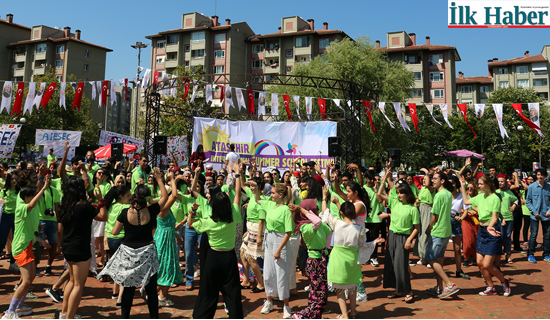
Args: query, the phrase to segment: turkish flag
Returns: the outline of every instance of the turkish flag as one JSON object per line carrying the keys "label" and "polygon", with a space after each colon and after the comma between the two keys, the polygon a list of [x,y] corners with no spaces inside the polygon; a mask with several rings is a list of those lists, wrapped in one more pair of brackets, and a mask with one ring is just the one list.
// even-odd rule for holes
{"label": "turkish flag", "polygon": [[537,130],[540,130],[542,133],[542,129],[534,123],[528,118],[522,114],[522,104],[518,103],[512,103],[511,105],[526,124],[538,133]]}
{"label": "turkish flag", "polygon": [[416,103],[408,103],[409,108],[413,124],[417,132],[418,133],[419,133],[418,124],[418,119],[416,109]]}
{"label": "turkish flag", "polygon": [[371,127],[374,133],[376,131],[372,119],[372,111],[371,102],[369,101],[364,101],[363,99],[362,103],[364,107],[371,125]]}
{"label": "turkish flag", "polygon": [[187,78],[185,78],[184,81],[185,89],[183,101],[184,100],[185,102],[188,95],[189,87],[190,80]]}
{"label": "turkish flag", "polygon": [[107,106],[107,100],[109,84],[108,85],[108,80],[104,80],[102,84],[102,90],[101,101],[101,105]]}
{"label": "turkish flag", "polygon": [[43,106],[44,109],[46,109],[46,107],[56,87],[57,82],[52,82],[49,86],[46,92],[44,93],[40,103],[40,106]]}
{"label": "turkish flag", "polygon": [[24,87],[24,82],[18,82],[17,85],[17,89],[14,104],[11,115],[13,115],[16,111],[19,117],[20,116],[21,110],[22,102]]}
{"label": "turkish flag", "polygon": [[255,114],[254,101],[254,95],[253,90],[247,89],[248,107],[248,115]]}
{"label": "turkish flag", "polygon": [[125,99],[123,100],[127,101],[127,93],[128,83],[128,79],[126,79],[128,78],[124,79],[125,93]]}
{"label": "turkish flag", "polygon": [[470,124],[469,123],[467,119],[467,104],[457,104],[466,122],[474,134],[474,138],[478,137],[477,136],[474,130]]}
{"label": "turkish flag", "polygon": [[221,102],[223,106],[224,96],[225,96],[224,93],[224,86],[222,85],[218,85],[218,88],[219,86],[221,91],[220,94],[220,104]]}
{"label": "turkish flag", "polygon": [[325,99],[321,98],[318,98],[318,101],[321,114],[323,119],[327,119],[326,112],[326,103]]}
{"label": "turkish flag", "polygon": [[159,71],[155,71],[154,73],[154,77],[153,82],[156,83],[158,82],[159,78]]}
{"label": "turkish flag", "polygon": [[284,104],[286,111],[288,119],[294,121],[293,116],[292,118],[289,106],[289,95],[283,95]]}
{"label": "turkish flag", "polygon": [[84,82],[79,82],[75,92],[72,109],[76,106],[80,112],[81,101],[83,93],[84,86]]}

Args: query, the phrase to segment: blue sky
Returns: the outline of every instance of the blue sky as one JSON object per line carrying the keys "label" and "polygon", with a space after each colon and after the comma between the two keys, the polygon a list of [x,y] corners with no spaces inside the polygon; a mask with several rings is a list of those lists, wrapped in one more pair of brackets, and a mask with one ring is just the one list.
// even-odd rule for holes
{"label": "blue sky", "polygon": [[[272,2],[244,0],[240,1],[228,1],[218,0],[215,13],[215,0],[187,1],[182,0],[146,1],[142,0],[128,1],[111,1],[97,0],[92,2],[74,1],[58,5],[29,1],[24,5],[16,1],[5,1],[2,7],[4,20],[7,13],[14,14],[14,22],[28,26],[41,25],[63,27],[70,26],[73,33],[77,28],[82,31],[81,39],[113,49],[107,56],[106,79],[132,78],[136,74],[137,51],[129,46],[138,41],[151,43],[144,37],[158,32],[181,27],[181,14],[191,12],[198,12],[208,16],[216,14],[222,23],[228,18],[235,22],[246,21],[257,34],[275,33],[280,25],[282,17],[298,15],[305,19],[315,19],[315,29],[321,29],[324,21],[328,22],[330,29],[344,30],[350,37],[369,36],[372,42],[380,39],[382,47],[386,45],[386,32],[403,31],[416,33],[418,44],[425,44],[425,36],[430,36],[432,44],[456,46],[462,60],[456,63],[456,71],[463,71],[466,76],[483,76],[488,74],[487,60],[497,57],[501,60],[522,56],[528,49],[531,55],[540,54],[543,46],[550,43],[550,29],[447,29],[447,0],[401,1],[346,0],[342,1],[312,0],[291,1],[281,0]],[[142,54],[142,67],[150,66],[150,51],[148,47]]]}

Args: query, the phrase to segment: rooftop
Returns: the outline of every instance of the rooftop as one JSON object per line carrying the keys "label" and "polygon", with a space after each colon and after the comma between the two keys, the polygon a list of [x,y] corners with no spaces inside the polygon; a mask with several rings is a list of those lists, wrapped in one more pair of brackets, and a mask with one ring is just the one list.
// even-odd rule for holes
{"label": "rooftop", "polygon": [[212,30],[214,31],[227,29],[231,28],[231,25],[223,25],[219,26],[215,26],[213,27],[205,26],[201,26],[193,28],[181,28],[169,30],[157,33],[158,34],[146,36],[145,38],[150,39],[161,37],[165,35],[184,32],[189,32],[203,30]]}
{"label": "rooftop", "polygon": [[488,62],[489,67],[490,66],[501,66],[515,64],[529,63],[536,62],[545,62],[548,60],[541,54],[537,55],[531,56],[526,56],[509,59],[501,61],[496,60],[498,61]]}
{"label": "rooftop", "polygon": [[457,77],[456,79],[456,83],[459,84],[476,83],[485,84],[489,84],[493,82],[492,77],[486,76],[479,76],[477,77],[462,77],[464,78]]}
{"label": "rooftop", "polygon": [[71,41],[75,41],[84,44],[96,47],[108,51],[106,52],[111,52],[114,50],[101,46],[72,37],[55,38],[49,37],[48,38],[44,38],[31,40],[25,40],[17,42],[11,43],[10,44],[10,45],[15,46],[23,44],[36,43],[47,41],[58,42]]}

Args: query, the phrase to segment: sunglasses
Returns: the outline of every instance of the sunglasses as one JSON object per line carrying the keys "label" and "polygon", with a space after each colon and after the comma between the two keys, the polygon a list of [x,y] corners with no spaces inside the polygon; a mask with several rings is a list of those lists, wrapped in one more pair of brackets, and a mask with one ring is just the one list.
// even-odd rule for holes
{"label": "sunglasses", "polygon": [[97,174],[102,175],[103,175],[103,172],[99,171],[98,170]]}
{"label": "sunglasses", "polygon": [[467,187],[466,190],[471,191],[475,190],[474,189],[473,187]]}

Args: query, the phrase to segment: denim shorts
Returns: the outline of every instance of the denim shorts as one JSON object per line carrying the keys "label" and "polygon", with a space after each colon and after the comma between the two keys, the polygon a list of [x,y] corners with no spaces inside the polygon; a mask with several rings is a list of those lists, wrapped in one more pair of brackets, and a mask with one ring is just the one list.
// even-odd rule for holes
{"label": "denim shorts", "polygon": [[57,239],[57,235],[58,229],[57,221],[44,220],[40,220],[40,224],[42,228],[39,234],[40,238],[45,241],[47,238],[47,240],[50,245],[52,244],[56,244],[58,243]]}
{"label": "denim shorts", "polygon": [[458,237],[463,235],[462,232],[462,226],[461,228],[462,222],[455,219],[456,218],[451,218],[452,236],[453,237]]}
{"label": "denim shorts", "polygon": [[[476,244],[476,253],[483,255],[495,256],[503,254],[502,245],[503,247],[502,237],[500,236],[495,237],[488,232],[486,226],[479,226]],[[494,227],[496,231],[501,231],[501,223],[499,220]]]}
{"label": "denim shorts", "polygon": [[447,245],[449,241],[449,237],[445,238],[441,238],[429,235],[431,236],[428,237],[428,241],[426,249],[425,258],[426,260],[431,261],[439,259],[444,257],[444,255]]}
{"label": "denim shorts", "polygon": [[122,243],[123,242],[123,238],[118,239],[114,238],[107,238],[107,243],[112,256],[117,250]]}

